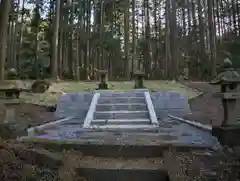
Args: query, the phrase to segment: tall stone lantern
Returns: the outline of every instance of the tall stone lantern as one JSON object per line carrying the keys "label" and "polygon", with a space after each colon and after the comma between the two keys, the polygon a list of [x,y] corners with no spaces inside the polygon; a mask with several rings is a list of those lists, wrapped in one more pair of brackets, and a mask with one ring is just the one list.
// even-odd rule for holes
{"label": "tall stone lantern", "polygon": [[223,61],[222,65],[222,70],[218,76],[213,80],[209,83],[212,85],[220,85],[221,90],[220,93],[216,93],[215,95],[220,98],[222,103],[223,109],[223,120],[221,125],[219,126],[213,126],[212,131],[212,135],[217,137],[219,139],[220,143],[224,145],[233,146],[240,145],[240,140],[235,138],[240,137],[240,127],[239,120],[240,110],[237,109],[237,101],[240,97],[240,92],[238,92],[238,86],[240,83],[240,75],[233,69],[231,60],[227,58]]}

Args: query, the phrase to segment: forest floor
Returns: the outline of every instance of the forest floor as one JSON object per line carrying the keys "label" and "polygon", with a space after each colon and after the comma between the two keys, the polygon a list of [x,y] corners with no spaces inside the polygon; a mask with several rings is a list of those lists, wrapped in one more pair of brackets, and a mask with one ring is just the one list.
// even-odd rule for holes
{"label": "forest floor", "polygon": [[[75,181],[73,168],[75,167],[70,160],[77,160],[82,159],[81,154],[77,154],[73,152],[69,153],[61,153],[61,156],[64,156],[65,160],[63,166],[57,170],[47,169],[41,166],[36,166],[35,162],[40,159],[38,154],[34,153],[31,159],[36,161],[27,162],[26,160],[29,154],[22,150],[29,150],[29,147],[21,144],[14,140],[0,140],[0,166],[6,165],[6,169],[0,170],[0,179],[6,181],[16,177],[18,181],[27,177],[31,177],[33,173],[40,174],[39,169],[43,169],[44,174],[50,177],[45,180],[62,180]],[[73,82],[62,82],[55,84],[53,84],[47,92],[43,94],[34,94],[26,93],[20,97],[21,102],[19,105],[15,105],[16,116],[20,131],[16,136],[20,136],[27,127],[42,124],[56,119],[53,113],[47,111],[46,105],[51,105],[56,104],[62,92],[67,93],[74,92],[91,91],[97,87],[97,83],[89,82],[83,82],[79,83]],[[210,95],[217,90],[206,83],[186,82],[182,84],[176,82],[156,81],[146,81],[144,85],[152,91],[175,91],[185,93],[189,97],[193,115],[187,116],[189,119],[196,118],[196,120],[204,124],[210,124],[210,120],[217,121],[211,123],[215,124],[219,124],[219,116],[220,102],[216,100]],[[112,89],[121,90],[132,90],[132,82],[110,82],[108,86]],[[4,111],[4,106],[0,104],[0,120],[4,120],[5,116]],[[51,161],[53,162],[57,162],[59,158],[53,157]],[[200,91],[205,93],[203,95],[196,98]],[[31,173],[30,175],[23,175],[22,172]],[[25,152],[25,156],[18,156]],[[41,158],[42,159],[43,154],[40,152]],[[23,84],[30,84],[28,82]],[[7,141],[8,144],[4,143]],[[19,147],[21,151],[19,152]],[[57,177],[53,175],[58,175]],[[7,158],[9,159],[2,159]]]}

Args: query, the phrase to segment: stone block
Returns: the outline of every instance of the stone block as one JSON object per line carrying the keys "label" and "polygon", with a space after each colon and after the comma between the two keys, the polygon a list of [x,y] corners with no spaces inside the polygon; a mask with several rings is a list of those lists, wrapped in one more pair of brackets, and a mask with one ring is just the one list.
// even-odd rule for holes
{"label": "stone block", "polygon": [[221,126],[212,127],[212,135],[218,138],[219,142],[223,145],[232,146],[239,146],[240,144],[240,140],[238,139],[240,136],[240,125],[236,125],[232,126],[225,126],[221,127]]}
{"label": "stone block", "polygon": [[145,88],[141,88],[143,89],[135,89],[134,92],[140,93],[149,92],[149,90]]}
{"label": "stone block", "polygon": [[167,171],[166,171],[162,169],[133,169],[135,168],[127,169],[112,169],[106,168],[108,169],[103,168],[99,169],[100,168],[77,168],[77,173],[79,176],[89,178],[90,180],[99,181],[111,181],[115,180],[122,181],[150,181],[148,180],[155,181],[169,181],[169,177]]}
{"label": "stone block", "polygon": [[150,94],[156,114],[157,118],[163,119],[167,117],[168,114],[171,114],[175,116],[183,116],[191,112],[190,109],[188,102],[188,97],[183,94],[175,92],[154,92]]}
{"label": "stone block", "polygon": [[60,101],[57,106],[56,115],[56,116],[61,117],[76,117],[80,119],[84,119],[85,117],[91,102],[93,95],[93,93],[88,93],[88,92],[86,93],[76,93],[66,94],[61,97]]}
{"label": "stone block", "polygon": [[101,93],[101,97],[144,97],[144,92],[140,92],[136,91],[132,92],[126,92],[122,93],[124,92],[120,92],[104,91],[97,91],[95,92],[99,92]]}
{"label": "stone block", "polygon": [[134,99],[117,98],[111,99],[107,99],[101,98],[98,100],[98,104],[119,104],[124,103],[128,104],[133,103],[145,103],[145,98],[139,98],[141,97]]}
{"label": "stone block", "polygon": [[99,83],[98,86],[98,90],[102,90],[103,88],[103,90],[108,89],[108,84],[104,83]]}

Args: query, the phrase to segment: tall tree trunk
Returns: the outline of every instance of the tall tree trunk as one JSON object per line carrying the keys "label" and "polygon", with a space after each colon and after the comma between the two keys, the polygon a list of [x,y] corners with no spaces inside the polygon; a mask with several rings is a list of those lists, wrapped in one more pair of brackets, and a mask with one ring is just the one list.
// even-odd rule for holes
{"label": "tall tree trunk", "polygon": [[178,74],[178,65],[177,54],[176,37],[177,39],[176,30],[176,0],[171,0],[171,5],[172,5],[171,9],[170,20],[170,43],[171,59],[171,69],[172,71],[170,79],[176,79]]}
{"label": "tall tree trunk", "polygon": [[22,76],[22,71],[21,58],[21,54],[22,56],[21,52],[23,41],[23,35],[24,25],[23,27],[24,21],[24,16],[25,12],[24,14],[25,4],[25,0],[22,1],[21,14],[20,26],[19,28],[20,30],[19,35],[19,39],[20,41],[18,45],[18,50],[16,51],[18,51],[17,55],[18,53],[17,60],[17,69],[20,75],[21,78]]}
{"label": "tall tree trunk", "polygon": [[127,78],[129,78],[129,62],[128,60],[129,56],[128,58],[129,52],[129,0],[125,0],[125,4],[124,19],[124,56],[125,54],[124,58],[124,62],[125,76]]}
{"label": "tall tree trunk", "polygon": [[199,24],[199,28],[200,44],[200,51],[201,67],[201,75],[205,74],[204,73],[205,67],[207,65],[205,61],[206,61],[206,57],[205,44],[205,36],[204,32],[205,26],[203,22],[203,7],[200,0],[199,2],[198,0],[198,14]]}
{"label": "tall tree trunk", "polygon": [[236,37],[238,34],[237,24],[236,13],[236,1],[235,0],[231,0],[232,7],[232,11],[233,23],[233,27],[234,29],[233,30]]}
{"label": "tall tree trunk", "polygon": [[60,13],[60,0],[58,0],[56,1],[55,12],[55,16],[53,20],[53,24],[52,28],[53,32],[52,44],[51,53],[51,76],[54,80],[58,75],[58,67],[57,62],[58,62],[57,58],[58,46],[59,29]]}
{"label": "tall tree trunk", "polygon": [[146,47],[145,47],[143,51],[144,51],[144,60],[145,72],[147,76],[147,78],[151,78],[149,77],[153,74],[149,73],[152,71],[150,71],[152,63],[151,48],[150,39],[151,37],[150,32],[150,28],[149,11],[149,5],[148,0],[146,0],[144,1],[145,7],[144,6],[145,16],[145,43],[144,43]]}
{"label": "tall tree trunk", "polygon": [[166,34],[165,32],[166,37],[164,38],[166,38],[165,43],[166,47],[165,48],[166,51],[165,56],[166,54],[165,61],[165,74],[166,78],[169,78],[170,77],[170,73],[169,69],[171,64],[171,60],[170,47],[170,11],[171,13],[170,8],[170,1],[166,1],[166,9],[165,7],[166,15]]}
{"label": "tall tree trunk", "polygon": [[6,50],[7,38],[8,20],[9,14],[11,7],[11,1],[9,0],[1,0],[0,9],[0,80],[1,82],[4,81],[4,74],[5,66]]}
{"label": "tall tree trunk", "polygon": [[87,35],[86,46],[86,53],[85,70],[86,68],[85,72],[85,75],[86,79],[89,79],[90,71],[89,69],[90,65],[90,42],[91,30],[91,26],[90,28],[91,24],[91,0],[88,0],[87,2],[87,6],[86,17],[87,15],[86,19],[87,17],[86,31]]}
{"label": "tall tree trunk", "polygon": [[136,0],[132,0],[132,61],[131,70],[132,74],[133,72],[135,68],[134,69],[136,58],[136,34],[135,36],[136,32],[135,17],[135,10]]}
{"label": "tall tree trunk", "polygon": [[216,30],[215,32],[215,22],[213,16],[214,18],[213,13],[213,1],[209,0],[208,1],[208,17],[209,33],[209,38],[211,57],[211,76],[215,76],[216,74],[216,49],[215,34]]}
{"label": "tall tree trunk", "polygon": [[33,32],[35,33],[34,54],[34,58],[35,64],[34,62],[35,68],[36,78],[37,80],[40,76],[39,63],[39,37],[40,15],[40,1],[37,1],[36,4],[36,6],[34,10],[35,14],[35,16],[33,22],[33,26],[32,26],[34,31]]}
{"label": "tall tree trunk", "polygon": [[154,43],[152,54],[154,64],[153,73],[155,79],[157,76],[157,71],[159,71],[160,66],[159,68],[158,57],[158,49],[157,51],[158,47],[157,49],[158,45],[158,32],[157,17],[157,1],[155,0],[153,2],[153,10],[154,26],[153,30],[154,32]]}

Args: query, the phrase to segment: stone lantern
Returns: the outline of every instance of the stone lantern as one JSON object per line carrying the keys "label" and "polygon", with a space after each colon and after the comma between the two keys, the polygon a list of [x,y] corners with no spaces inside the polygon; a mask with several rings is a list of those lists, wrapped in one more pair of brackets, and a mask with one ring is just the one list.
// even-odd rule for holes
{"label": "stone lantern", "polygon": [[232,63],[230,59],[226,58],[223,62],[221,66],[222,66],[222,71],[215,79],[210,82],[210,84],[215,85],[220,85],[221,87],[221,92],[216,94],[217,96],[221,98],[222,103],[224,112],[223,122],[222,122],[221,126],[214,126],[212,129],[212,135],[217,137],[223,145],[233,146],[240,145],[240,140],[239,142],[236,138],[240,136],[240,125],[238,121],[239,115],[239,110],[236,109],[237,99],[239,99],[240,97],[240,93],[239,93],[237,88],[240,83],[240,76],[232,67]]}
{"label": "stone lantern", "polygon": [[237,121],[233,119],[237,119],[236,114],[235,117],[231,117],[234,115],[233,113],[236,103],[236,99],[238,98],[238,94],[240,95],[238,92],[237,94],[237,87],[239,83],[240,85],[240,76],[232,67],[232,63],[229,59],[225,59],[222,65],[223,66],[223,70],[214,80],[210,82],[210,84],[215,85],[219,85],[221,86],[221,90],[220,94],[218,94],[221,98],[224,111],[224,118],[222,124],[223,125],[228,125],[236,122]]}
{"label": "stone lantern", "polygon": [[108,71],[106,70],[99,70],[100,76],[100,84],[99,82],[98,88],[99,90],[104,89],[108,89],[107,81],[107,77]]}
{"label": "stone lantern", "polygon": [[144,88],[143,82],[145,74],[144,72],[137,70],[139,71],[135,71],[133,77],[134,75],[134,88],[136,89],[140,89]]}

